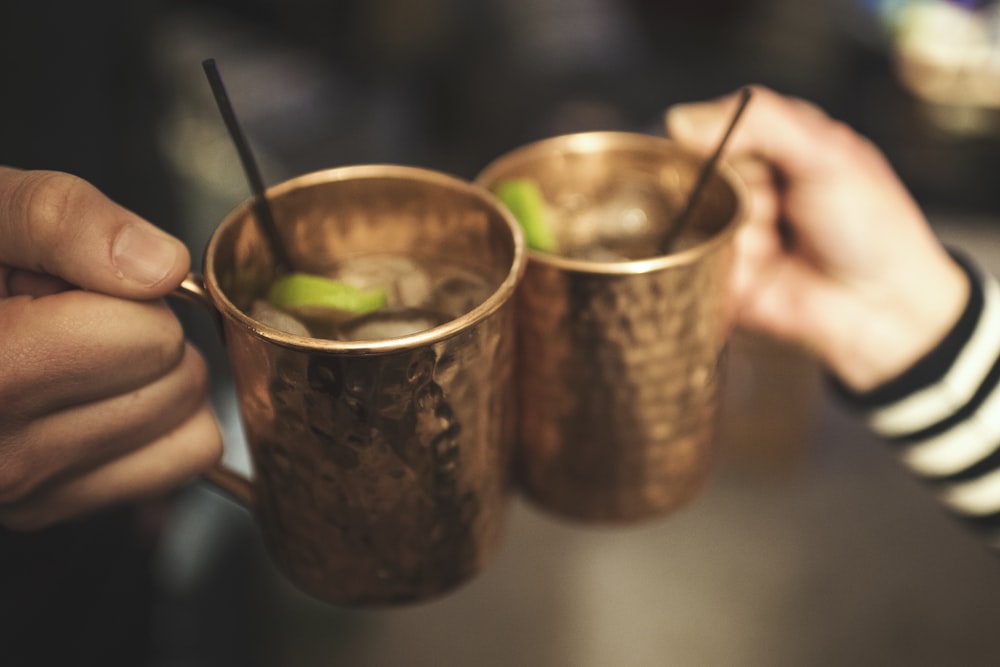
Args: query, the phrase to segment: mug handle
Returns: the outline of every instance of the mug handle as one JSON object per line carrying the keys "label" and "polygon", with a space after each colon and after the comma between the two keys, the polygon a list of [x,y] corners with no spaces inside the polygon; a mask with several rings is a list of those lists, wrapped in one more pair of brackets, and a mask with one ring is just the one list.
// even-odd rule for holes
{"label": "mug handle", "polygon": [[[253,484],[251,480],[242,474],[225,467],[220,461],[203,474],[203,478],[230,497],[249,508],[253,506]],[[189,273],[179,286],[172,292],[171,296],[202,305],[215,317],[218,331],[222,333],[221,316],[211,300],[201,275],[194,273]]]}

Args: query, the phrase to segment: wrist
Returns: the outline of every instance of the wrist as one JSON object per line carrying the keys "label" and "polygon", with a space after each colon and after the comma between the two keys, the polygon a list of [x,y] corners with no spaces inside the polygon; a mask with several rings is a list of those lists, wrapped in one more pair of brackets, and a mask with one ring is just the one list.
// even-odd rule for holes
{"label": "wrist", "polygon": [[825,361],[829,369],[850,393],[863,394],[886,385],[916,366],[936,349],[956,327],[964,312],[968,310],[973,282],[967,267],[955,258],[947,258],[942,262],[915,273],[901,271],[898,275],[905,280],[892,288],[869,294],[859,301],[859,316],[845,320],[845,328],[841,331],[839,344],[832,345]]}

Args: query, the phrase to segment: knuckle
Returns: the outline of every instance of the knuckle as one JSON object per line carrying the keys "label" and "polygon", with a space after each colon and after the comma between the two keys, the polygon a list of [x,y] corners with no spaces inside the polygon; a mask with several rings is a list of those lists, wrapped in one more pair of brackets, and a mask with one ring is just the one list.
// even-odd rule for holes
{"label": "knuckle", "polygon": [[200,408],[176,434],[184,436],[178,439],[179,445],[182,450],[183,461],[178,461],[178,473],[185,478],[193,474],[200,474],[218,463],[223,456],[223,444],[221,432],[208,404],[203,402]]}
{"label": "knuckle", "polygon": [[215,465],[221,460],[223,453],[223,443],[219,431],[213,428],[205,437],[195,440],[196,444],[191,458],[197,472],[203,472]]}
{"label": "knuckle", "polygon": [[207,395],[209,387],[209,371],[207,363],[203,356],[190,343],[186,343],[184,347],[184,354],[190,366],[189,383],[189,387],[192,393],[200,398]]}
{"label": "knuckle", "polygon": [[181,363],[186,354],[187,343],[183,329],[179,321],[164,304],[155,304],[152,310],[149,330],[155,334],[147,339],[147,343],[151,348],[149,352],[157,365],[165,371],[175,368]]}
{"label": "knuckle", "polygon": [[856,161],[859,155],[874,153],[875,145],[860,135],[849,125],[839,120],[829,119],[825,141],[830,149],[829,154],[843,162]]}
{"label": "knuckle", "polygon": [[69,223],[81,199],[87,196],[91,187],[86,181],[70,174],[52,171],[37,171],[30,173],[25,177],[15,198],[18,206],[26,215],[24,219],[28,222],[26,233],[31,242],[46,244],[62,244],[68,241],[72,241],[74,229]]}
{"label": "knuckle", "polygon": [[842,121],[829,119],[824,127],[822,140],[824,148],[822,163],[827,169],[841,173],[855,173],[861,165],[866,168],[878,158],[879,152],[874,144],[859,134],[850,126]]}
{"label": "knuckle", "polygon": [[764,98],[770,98],[772,101],[777,98],[777,94],[769,87],[754,81],[746,86],[755,99]]}
{"label": "knuckle", "polygon": [[170,371],[172,388],[165,400],[170,401],[165,407],[172,415],[169,425],[171,430],[184,427],[197,421],[197,417],[204,408],[209,393],[210,373],[206,361],[194,346],[187,342],[182,349],[183,358],[175,368]]}
{"label": "knuckle", "polygon": [[842,149],[850,149],[854,147],[859,143],[853,131],[848,125],[841,121],[834,119],[830,119],[828,125],[828,140],[834,147]]}

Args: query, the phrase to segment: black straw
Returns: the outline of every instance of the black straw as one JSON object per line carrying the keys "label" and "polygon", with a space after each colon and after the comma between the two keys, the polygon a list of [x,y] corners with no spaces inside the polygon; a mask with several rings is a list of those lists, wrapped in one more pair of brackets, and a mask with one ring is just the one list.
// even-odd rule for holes
{"label": "black straw", "polygon": [[680,235],[687,225],[692,211],[716,165],[738,121],[742,115],[752,95],[752,90],[748,87],[742,89],[739,104],[721,140],[713,153],[703,166],[686,204],[661,242],[660,250],[663,255],[669,253]]}
{"label": "black straw", "polygon": [[214,59],[206,59],[202,64],[220,112],[236,148],[254,199],[253,204],[255,214],[268,241],[275,259],[276,272],[280,273],[293,267],[274,219],[273,214],[265,193],[265,188],[255,159],[246,138],[241,129]]}

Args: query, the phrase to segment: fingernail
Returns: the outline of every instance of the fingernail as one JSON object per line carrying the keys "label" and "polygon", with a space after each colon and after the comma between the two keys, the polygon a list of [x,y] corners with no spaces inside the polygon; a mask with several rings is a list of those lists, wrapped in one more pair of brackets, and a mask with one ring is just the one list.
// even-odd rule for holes
{"label": "fingernail", "polygon": [[178,255],[178,242],[166,235],[137,224],[129,224],[120,231],[112,247],[112,261],[120,276],[131,280],[143,286],[152,287],[163,281],[173,269]]}

